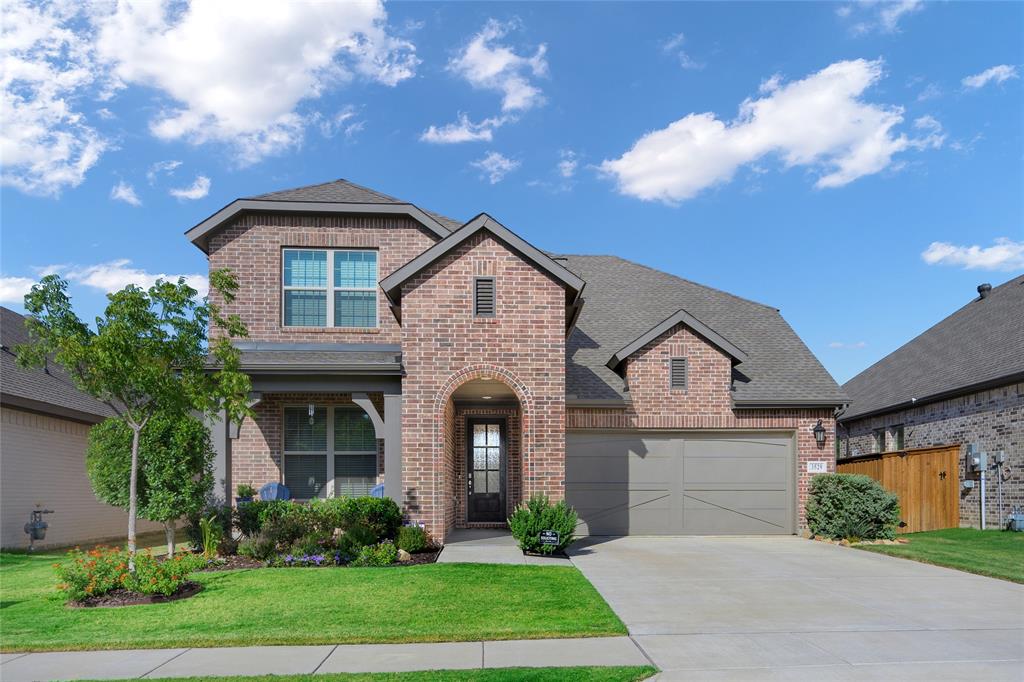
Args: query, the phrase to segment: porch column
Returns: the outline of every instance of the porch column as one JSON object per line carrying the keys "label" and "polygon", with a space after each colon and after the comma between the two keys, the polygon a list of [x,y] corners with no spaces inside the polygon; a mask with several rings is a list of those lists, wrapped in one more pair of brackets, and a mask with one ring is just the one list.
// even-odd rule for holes
{"label": "porch column", "polygon": [[385,428],[384,447],[384,461],[385,465],[384,484],[384,491],[386,496],[391,498],[402,508],[404,501],[402,478],[402,393],[392,394],[384,393],[384,424]]}
{"label": "porch column", "polygon": [[231,461],[231,438],[229,438],[229,428],[224,411],[220,411],[217,415],[207,415],[203,418],[209,430],[215,453],[213,465],[214,483],[213,493],[217,497],[222,499],[229,505],[232,498]]}

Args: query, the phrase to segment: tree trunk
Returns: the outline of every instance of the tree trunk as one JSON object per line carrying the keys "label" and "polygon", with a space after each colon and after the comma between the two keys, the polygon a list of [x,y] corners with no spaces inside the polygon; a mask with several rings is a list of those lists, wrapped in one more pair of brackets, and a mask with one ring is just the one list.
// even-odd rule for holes
{"label": "tree trunk", "polygon": [[128,535],[129,569],[132,573],[135,569],[134,560],[136,550],[137,487],[138,464],[140,437],[141,427],[132,425],[133,433],[131,455],[129,501],[128,520]]}
{"label": "tree trunk", "polygon": [[175,525],[173,521],[168,521],[164,523],[165,529],[165,535],[167,546],[167,553],[168,557],[173,557],[175,546]]}

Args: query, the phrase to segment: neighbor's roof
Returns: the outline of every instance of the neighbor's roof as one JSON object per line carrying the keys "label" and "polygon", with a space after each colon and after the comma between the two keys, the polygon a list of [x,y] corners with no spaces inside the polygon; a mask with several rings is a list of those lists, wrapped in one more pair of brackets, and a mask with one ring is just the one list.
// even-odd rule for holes
{"label": "neighbor's roof", "polygon": [[443,238],[462,225],[459,221],[420,208],[413,204],[339,178],[333,181],[237,199],[186,232],[186,236],[202,250],[207,251],[209,238],[242,212],[278,212],[319,214],[342,213],[381,214],[406,214],[419,222],[438,237]]}
{"label": "neighbor's roof", "polygon": [[333,374],[401,374],[401,346],[389,344],[284,343],[251,342],[235,342],[241,353],[241,369],[250,374],[293,374],[302,373]]}
{"label": "neighbor's roof", "polygon": [[978,297],[850,380],[843,387],[850,396],[851,403],[847,411],[839,418],[843,421],[910,406],[914,402],[940,399],[1012,381],[1024,381],[1024,274],[994,288],[985,298]]}
{"label": "neighbor's roof", "polygon": [[59,365],[50,362],[45,368],[35,369],[22,368],[16,364],[16,346],[30,343],[30,337],[24,323],[25,317],[5,307],[0,307],[0,404],[54,415],[88,423],[97,423],[114,414],[113,410],[103,403],[78,389]]}
{"label": "neighbor's roof", "polygon": [[742,361],[733,369],[734,400],[737,406],[838,406],[846,402],[845,394],[782,317],[777,309],[748,300],[613,256],[572,256],[554,257],[587,282],[584,305],[575,329],[567,344],[567,395],[578,400],[622,400],[628,395],[623,389],[623,380],[606,365],[613,356],[682,309],[742,351]]}

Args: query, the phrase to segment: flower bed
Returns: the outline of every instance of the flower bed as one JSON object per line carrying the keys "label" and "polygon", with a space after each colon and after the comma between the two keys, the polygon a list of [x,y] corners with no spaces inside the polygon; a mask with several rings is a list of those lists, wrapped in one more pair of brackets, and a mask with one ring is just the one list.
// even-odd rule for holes
{"label": "flower bed", "polygon": [[[136,598],[140,599],[157,596],[168,597],[180,594],[187,583],[187,576],[208,563],[201,555],[179,554],[172,558],[161,560],[156,558],[148,551],[137,553],[134,558],[134,570],[130,570],[131,558],[127,550],[108,547],[99,547],[86,552],[76,549],[69,552],[67,560],[53,564],[59,579],[57,587],[71,603],[90,605],[94,600],[116,592],[122,601]],[[137,600],[132,603],[144,603]]]}

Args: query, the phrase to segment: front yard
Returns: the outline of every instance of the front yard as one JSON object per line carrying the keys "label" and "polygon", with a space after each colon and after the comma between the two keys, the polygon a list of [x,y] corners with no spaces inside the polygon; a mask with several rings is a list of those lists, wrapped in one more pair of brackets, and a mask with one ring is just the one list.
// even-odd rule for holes
{"label": "front yard", "polygon": [[66,607],[55,587],[53,563],[63,557],[56,554],[29,555],[0,553],[0,649],[5,652],[24,651],[227,646],[269,644],[379,643],[626,635],[626,628],[594,588],[576,568],[514,565],[445,564],[384,568],[278,568],[196,573],[192,577],[204,587],[196,597],[168,603],[112,608],[75,609]]}
{"label": "front yard", "polygon": [[1006,531],[958,528],[908,534],[901,536],[909,540],[909,544],[891,545],[853,545],[860,549],[910,559],[1020,583],[1024,583],[1024,534]]}

